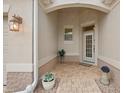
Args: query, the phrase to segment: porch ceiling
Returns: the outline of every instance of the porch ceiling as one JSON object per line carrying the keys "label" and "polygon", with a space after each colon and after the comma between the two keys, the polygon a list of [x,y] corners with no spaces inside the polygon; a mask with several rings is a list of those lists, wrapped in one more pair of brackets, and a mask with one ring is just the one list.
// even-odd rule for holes
{"label": "porch ceiling", "polygon": [[82,7],[89,8],[101,11],[102,12],[107,13],[120,1],[118,0],[39,0],[40,5],[42,6],[46,13],[48,13],[59,9],[73,7]]}

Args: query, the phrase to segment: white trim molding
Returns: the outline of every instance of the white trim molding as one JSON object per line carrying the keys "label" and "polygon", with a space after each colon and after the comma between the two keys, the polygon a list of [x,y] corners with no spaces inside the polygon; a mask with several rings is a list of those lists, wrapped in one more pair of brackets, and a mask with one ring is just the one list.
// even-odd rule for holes
{"label": "white trim molding", "polygon": [[57,55],[51,55],[53,56],[48,56],[44,58],[41,58],[39,61],[40,65],[39,63],[39,67],[40,67],[46,64],[51,60],[57,57]]}
{"label": "white trim molding", "polygon": [[80,51],[80,62],[83,62],[83,51],[84,53],[83,48],[83,44],[82,39],[83,41],[82,37],[83,39],[83,33],[84,33],[82,29],[82,27],[91,26],[89,25],[94,25],[95,26],[94,29],[95,34],[94,32],[95,36],[94,39],[95,37],[95,61],[94,65],[97,65],[97,61],[98,51],[98,23],[97,19],[93,19],[93,20],[88,21],[84,23],[81,23],[80,26],[81,27],[80,34],[80,49],[79,47]]}
{"label": "white trim molding", "polygon": [[98,56],[98,60],[99,59],[115,67],[119,69],[120,69],[120,61],[114,60],[110,58],[102,56]]}
{"label": "white trim molding", "polygon": [[118,0],[111,6],[111,10],[115,8],[119,3],[120,5],[120,0]]}
{"label": "white trim molding", "polygon": [[32,63],[20,63],[22,64],[18,63],[7,63],[6,66],[6,71],[9,72],[32,72]]}
{"label": "white trim molding", "polygon": [[[110,11],[109,7],[107,7],[103,4],[98,5],[98,3],[95,4],[93,1],[92,3],[84,2],[74,2],[68,1],[70,2],[64,3],[59,2],[59,4],[54,3],[51,5],[45,8],[46,13],[49,13],[56,10],[64,8],[77,7],[84,7],[94,9],[107,13],[111,12]],[[92,4],[93,2],[94,4]],[[93,0],[91,0],[91,1],[92,1]]]}
{"label": "white trim molding", "polygon": [[119,5],[120,0],[103,0],[103,3],[111,8],[109,9],[112,10],[118,3]]}

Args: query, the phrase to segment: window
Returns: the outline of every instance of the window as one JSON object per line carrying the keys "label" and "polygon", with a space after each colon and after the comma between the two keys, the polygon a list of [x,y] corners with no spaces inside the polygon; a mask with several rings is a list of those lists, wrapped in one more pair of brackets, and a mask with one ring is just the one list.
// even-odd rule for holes
{"label": "window", "polygon": [[73,40],[73,36],[72,33],[73,35],[72,28],[65,28],[64,35],[64,41],[72,41]]}

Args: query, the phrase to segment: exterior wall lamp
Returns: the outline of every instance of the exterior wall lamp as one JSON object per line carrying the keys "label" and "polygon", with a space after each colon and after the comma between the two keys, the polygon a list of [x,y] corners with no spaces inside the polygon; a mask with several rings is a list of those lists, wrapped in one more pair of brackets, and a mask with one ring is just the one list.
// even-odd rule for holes
{"label": "exterior wall lamp", "polygon": [[9,27],[10,31],[13,31],[18,32],[19,30],[19,25],[22,24],[22,18],[18,16],[14,15],[13,17],[12,15],[12,18],[9,22]]}

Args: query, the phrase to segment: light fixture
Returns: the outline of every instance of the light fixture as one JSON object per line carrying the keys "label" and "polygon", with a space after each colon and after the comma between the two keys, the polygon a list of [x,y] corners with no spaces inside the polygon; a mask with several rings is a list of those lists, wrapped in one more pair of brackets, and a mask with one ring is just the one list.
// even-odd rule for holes
{"label": "light fixture", "polygon": [[22,18],[18,16],[15,15],[11,17],[14,17],[10,20],[9,25],[10,31],[13,31],[18,32],[19,30],[19,25],[22,24]]}

